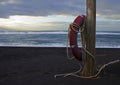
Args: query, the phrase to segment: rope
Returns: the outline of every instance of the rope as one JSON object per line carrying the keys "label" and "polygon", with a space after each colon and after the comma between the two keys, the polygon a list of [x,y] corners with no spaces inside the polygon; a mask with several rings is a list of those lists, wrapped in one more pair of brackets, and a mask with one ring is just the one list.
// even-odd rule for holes
{"label": "rope", "polygon": [[[71,60],[74,59],[73,55],[71,58],[69,54],[69,36],[67,36],[66,41],[67,43],[66,43],[66,52],[67,52],[67,58]],[[71,24],[69,25],[68,32],[69,33],[71,27]],[[68,35],[69,35],[69,34]]]}
{"label": "rope", "polygon": [[[120,62],[119,58],[118,60],[115,60],[105,64],[101,66],[97,73],[95,75],[87,77],[83,76],[80,76],[76,74],[82,71],[82,68],[81,68],[77,71],[69,73],[59,74],[54,75],[55,79],[56,78],[59,76],[67,77],[68,76],[73,76],[83,78],[97,78],[103,69],[109,65]],[[80,63],[80,67],[83,67],[81,65]]]}
{"label": "rope", "polygon": [[[83,26],[84,25],[80,26],[79,25],[75,23],[71,23],[69,29],[71,29],[75,32],[78,33],[79,32],[83,32],[85,30],[80,28],[83,28]],[[78,28],[78,30],[74,29],[74,27]]]}
{"label": "rope", "polygon": [[66,77],[72,75],[74,75],[82,71],[82,65],[80,63],[80,69],[77,71],[69,73],[57,74],[53,76],[56,78],[59,76],[63,76]]}
{"label": "rope", "polygon": [[[69,25],[68,32],[69,33],[70,30],[72,29],[74,32],[79,33],[79,32],[83,32],[84,30],[85,25],[82,25],[82,26],[79,25],[75,23],[72,23]],[[66,45],[67,58],[71,60],[75,58],[73,56],[71,57],[69,56],[69,48],[68,48],[69,47],[69,41],[68,40],[69,40],[69,36],[67,36],[66,40],[67,39],[67,44]],[[78,30],[74,29],[74,27],[78,28]],[[90,53],[87,51],[91,55]],[[69,34],[68,34],[69,35]]]}
{"label": "rope", "polygon": [[[88,56],[89,54],[91,58],[95,61],[94,59],[94,55],[89,52],[86,48],[86,42],[84,38],[85,38],[85,34],[83,32],[85,28],[85,19],[84,22],[82,26],[79,25],[75,23],[71,23],[69,26],[68,30],[68,34],[71,29],[75,32],[78,33],[80,32],[81,33],[81,37],[82,49],[83,50],[82,53],[84,50],[86,54],[87,52]],[[74,76],[82,78],[97,78],[101,72],[106,66],[116,63],[120,62],[120,60],[115,60],[113,61],[112,61],[101,66],[100,69],[98,69],[97,73],[95,75],[87,77],[77,75],[77,73],[80,73],[81,72],[83,68],[81,62],[80,65],[80,69],[77,71],[69,73],[59,74],[54,75],[55,78],[59,76],[64,76],[65,77],[70,76]],[[69,41],[68,43],[69,38],[68,40],[69,36],[67,36],[67,42],[66,46],[67,58],[71,60],[72,59],[74,59],[73,55],[71,58],[69,55],[69,47],[68,49],[69,45]],[[74,27],[78,28],[78,30],[74,29]],[[85,61],[85,59],[83,58],[84,63]]]}

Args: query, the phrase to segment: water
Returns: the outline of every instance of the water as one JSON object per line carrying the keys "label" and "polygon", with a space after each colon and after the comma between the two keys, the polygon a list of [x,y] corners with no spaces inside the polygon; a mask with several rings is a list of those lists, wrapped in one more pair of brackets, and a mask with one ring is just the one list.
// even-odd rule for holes
{"label": "water", "polygon": [[[40,47],[66,47],[67,35],[67,31],[28,31],[30,32],[22,31],[15,31],[13,32],[0,32],[0,46],[25,46]],[[103,31],[104,32],[100,31],[102,32],[97,32],[96,35],[96,47],[99,48],[120,48],[120,32],[117,32],[113,31],[115,32]],[[81,47],[81,45],[79,42],[79,46]],[[80,42],[80,38],[78,38],[79,40]]]}

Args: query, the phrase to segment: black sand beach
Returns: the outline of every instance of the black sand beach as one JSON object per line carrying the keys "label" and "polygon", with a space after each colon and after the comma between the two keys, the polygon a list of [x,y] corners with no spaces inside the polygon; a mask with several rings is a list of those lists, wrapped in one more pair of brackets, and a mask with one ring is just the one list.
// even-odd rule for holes
{"label": "black sand beach", "polygon": [[[104,69],[104,73],[106,74],[101,74],[99,79],[85,79],[72,76],[64,77],[60,77],[54,78],[54,75],[57,74],[63,73],[72,72],[79,70],[79,63],[75,59],[71,60],[68,60],[66,56],[66,48],[61,48],[53,47],[55,48],[49,47],[0,47],[0,85],[120,85],[120,63],[117,63],[109,66]],[[111,61],[118,59],[120,59],[120,49],[118,48],[97,48],[96,51],[96,62],[98,66],[100,66]]]}

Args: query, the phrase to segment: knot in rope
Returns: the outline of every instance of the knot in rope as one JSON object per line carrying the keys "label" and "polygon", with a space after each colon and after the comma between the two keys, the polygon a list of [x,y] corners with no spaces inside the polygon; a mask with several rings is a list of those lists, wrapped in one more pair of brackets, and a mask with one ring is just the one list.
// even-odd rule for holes
{"label": "knot in rope", "polygon": [[[76,23],[71,23],[69,27],[69,29],[71,29],[75,32],[77,33],[85,31],[84,30],[85,26],[84,22],[82,26],[81,24],[81,26]],[[78,29],[75,29],[76,28]]]}

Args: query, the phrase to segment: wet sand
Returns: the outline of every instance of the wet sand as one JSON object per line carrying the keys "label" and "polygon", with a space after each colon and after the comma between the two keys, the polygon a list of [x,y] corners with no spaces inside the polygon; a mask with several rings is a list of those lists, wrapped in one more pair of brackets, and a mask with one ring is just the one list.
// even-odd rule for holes
{"label": "wet sand", "polygon": [[[72,72],[79,70],[79,62],[74,59],[72,60],[67,59],[66,54],[66,48],[55,47],[51,48],[53,47],[0,47],[0,85],[119,85],[120,83],[120,63],[113,64],[109,66],[104,69],[104,74],[101,74],[99,78],[97,79],[85,79],[72,76],[64,77],[63,76],[55,78],[54,77],[55,74],[59,74],[63,73]],[[120,49],[118,48],[97,48],[96,51],[96,62],[98,66],[100,66],[111,61],[118,59],[120,59]]]}

